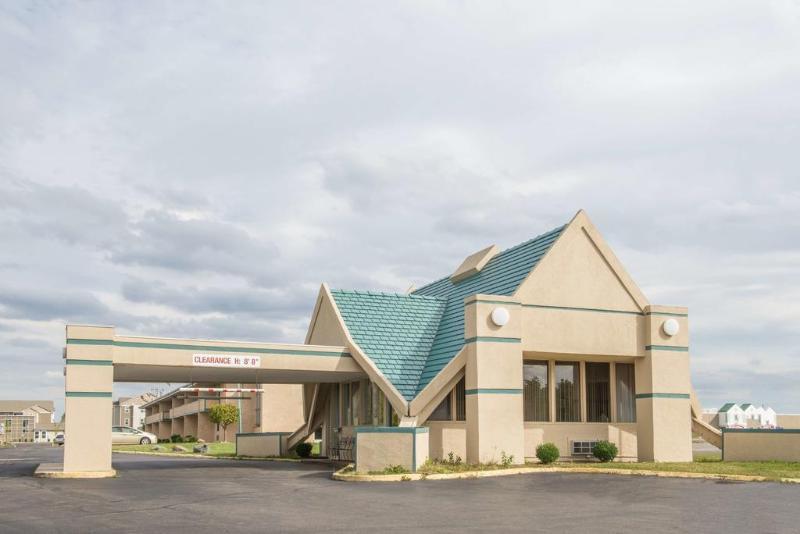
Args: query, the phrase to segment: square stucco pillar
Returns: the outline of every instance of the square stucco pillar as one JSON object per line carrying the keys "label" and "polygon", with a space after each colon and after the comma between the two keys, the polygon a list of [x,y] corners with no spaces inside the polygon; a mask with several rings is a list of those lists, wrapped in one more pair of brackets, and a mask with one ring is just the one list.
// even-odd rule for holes
{"label": "square stucco pillar", "polygon": [[[465,372],[466,400],[467,462],[472,463],[500,461],[503,454],[514,457],[514,463],[524,463],[524,433],[522,387],[522,355],[520,329],[520,305],[509,298],[485,295],[476,295],[465,299],[465,334],[466,368]],[[504,315],[508,317],[505,324],[496,324],[492,319],[492,313],[499,308],[504,309],[497,314],[501,323]]]}
{"label": "square stucco pillar", "polygon": [[688,315],[686,308],[658,306],[653,305],[645,308],[645,357],[637,360],[635,365],[638,457],[640,461],[673,462],[692,461],[692,447],[690,401],[691,384],[689,366],[689,348]]}
{"label": "square stucco pillar", "polygon": [[114,327],[93,327],[68,325],[66,329],[65,418],[64,473],[89,472],[99,474],[114,475],[111,465],[111,445],[113,366],[113,345]]}

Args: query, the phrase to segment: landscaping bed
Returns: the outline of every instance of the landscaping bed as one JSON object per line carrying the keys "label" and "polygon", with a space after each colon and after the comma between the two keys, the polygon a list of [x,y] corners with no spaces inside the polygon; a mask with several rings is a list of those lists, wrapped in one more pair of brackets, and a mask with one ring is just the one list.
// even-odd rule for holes
{"label": "landscaping bed", "polygon": [[[201,445],[207,445],[208,449],[206,453],[196,453],[191,449],[199,443],[193,442],[188,443],[165,443],[141,445],[114,445],[111,449],[115,452],[140,452],[172,454],[178,455],[224,457],[236,457],[236,447],[235,443],[229,442],[220,442],[206,443]],[[180,447],[187,450],[183,451],[175,451],[172,447]]]}

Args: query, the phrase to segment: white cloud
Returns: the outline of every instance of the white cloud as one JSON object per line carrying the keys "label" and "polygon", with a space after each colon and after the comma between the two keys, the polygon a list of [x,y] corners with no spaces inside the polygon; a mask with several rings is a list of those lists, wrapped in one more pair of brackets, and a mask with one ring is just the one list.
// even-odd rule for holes
{"label": "white cloud", "polygon": [[[9,4],[0,8],[0,251],[0,357],[14,377],[0,380],[4,396],[53,393],[51,380],[59,373],[64,319],[117,324],[123,331],[159,335],[301,341],[319,284],[397,291],[447,274],[469,253],[492,243],[508,247],[565,222],[578,208],[585,207],[647,295],[655,302],[691,307],[694,382],[708,406],[730,399],[768,402],[782,409],[800,411],[796,388],[783,376],[799,373],[797,348],[800,181],[797,177],[800,112],[800,9],[795,1],[719,2],[615,3],[407,3],[365,7],[358,4],[101,4]],[[740,384],[719,370],[731,361],[760,369]],[[145,386],[119,385],[118,392]]]}

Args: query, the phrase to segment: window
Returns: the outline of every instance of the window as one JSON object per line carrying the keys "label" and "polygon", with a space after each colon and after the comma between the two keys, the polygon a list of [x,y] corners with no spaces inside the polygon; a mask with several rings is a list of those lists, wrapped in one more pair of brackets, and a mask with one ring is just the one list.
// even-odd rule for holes
{"label": "window", "polygon": [[361,397],[361,412],[362,416],[360,420],[360,425],[368,425],[372,426],[374,424],[373,417],[373,386],[372,382],[367,380],[362,382],[360,385]]}
{"label": "window", "polygon": [[449,392],[437,407],[431,414],[428,419],[431,421],[451,421],[451,395]]}
{"label": "window", "polygon": [[596,363],[588,362],[585,365],[586,371],[587,422],[610,422],[610,363]]}
{"label": "window", "polygon": [[342,418],[342,426],[352,426],[352,416],[350,396],[350,383],[346,383],[342,385],[341,389],[342,395],[341,394]]}
{"label": "window", "polygon": [[617,418],[617,422],[636,422],[635,386],[635,369],[634,364],[624,364],[618,363],[615,365],[616,377],[616,388]]}
{"label": "window", "polygon": [[458,421],[466,421],[466,406],[465,383],[465,379],[463,376],[455,388],[456,419]]}
{"label": "window", "polygon": [[580,403],[580,381],[579,364],[575,362],[555,362],[555,371],[556,421],[561,422],[581,422]]}
{"label": "window", "polygon": [[356,426],[361,424],[361,413],[359,401],[360,399],[360,386],[359,382],[353,382],[350,387],[350,391],[351,395],[350,401],[352,417],[351,424]]}
{"label": "window", "polygon": [[548,367],[547,361],[537,361],[535,362],[525,362],[523,366],[524,421],[549,421]]}

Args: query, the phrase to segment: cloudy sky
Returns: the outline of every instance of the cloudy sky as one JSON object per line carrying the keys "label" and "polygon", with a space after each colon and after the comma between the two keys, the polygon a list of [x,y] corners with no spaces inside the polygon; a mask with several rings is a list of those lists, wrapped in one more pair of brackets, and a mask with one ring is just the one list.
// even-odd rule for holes
{"label": "cloudy sky", "polygon": [[[796,0],[670,2],[594,2],[213,2],[0,2],[0,398],[63,398],[61,350],[66,322],[113,324],[126,334],[302,342],[319,285],[397,291],[449,274],[467,254],[494,242],[503,249],[565,222],[584,207],[652,302],[691,308],[693,382],[707,408],[728,400],[770,403],[781,411],[800,412],[800,4]],[[133,393],[145,385],[116,385],[116,393]]]}

